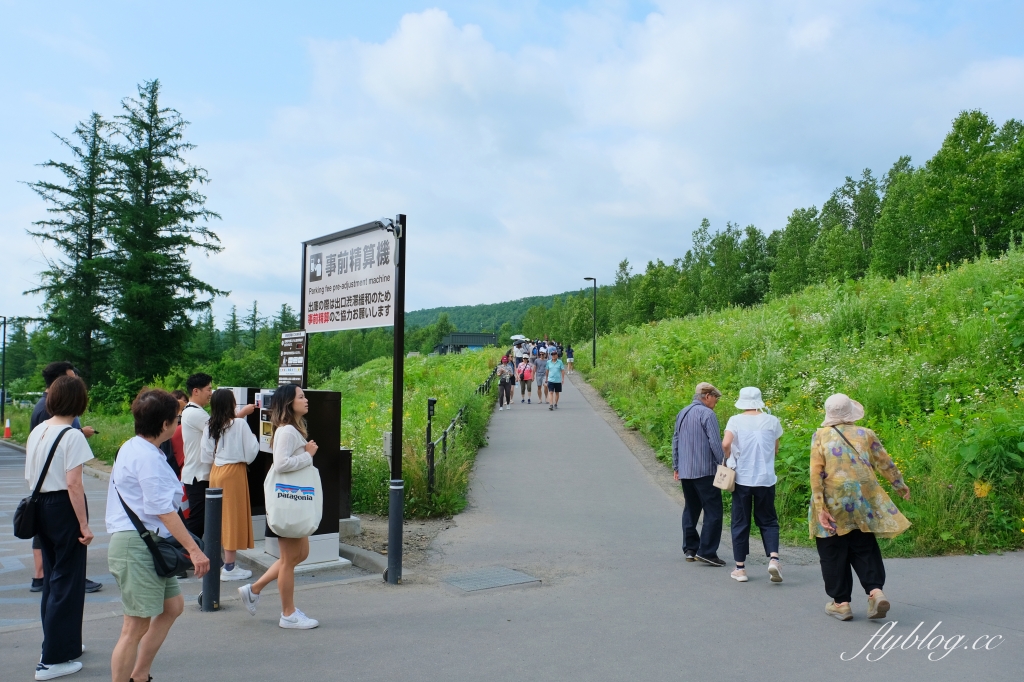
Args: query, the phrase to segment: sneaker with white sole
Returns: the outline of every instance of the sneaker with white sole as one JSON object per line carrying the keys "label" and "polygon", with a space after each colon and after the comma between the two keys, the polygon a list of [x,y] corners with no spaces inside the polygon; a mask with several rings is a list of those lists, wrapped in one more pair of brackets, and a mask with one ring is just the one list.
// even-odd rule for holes
{"label": "sneaker with white sole", "polygon": [[745,569],[736,569],[730,573],[730,577],[738,582],[748,582],[748,577]]}
{"label": "sneaker with white sole", "polygon": [[220,576],[221,581],[233,581],[246,580],[252,576],[252,571],[240,567],[236,565],[232,570],[228,571],[221,567]]}
{"label": "sneaker with white sole", "polygon": [[779,583],[783,582],[781,571],[780,562],[775,559],[771,559],[769,563],[768,570],[771,582]]}
{"label": "sneaker with white sole", "polygon": [[36,665],[35,676],[35,680],[48,680],[72,674],[82,670],[83,664],[78,661],[68,661],[63,663],[45,665],[40,662]]}
{"label": "sneaker with white sole", "polygon": [[279,623],[279,627],[287,629],[312,629],[318,627],[319,623],[317,620],[309,618],[300,610],[296,608],[295,612],[289,616],[284,616],[282,613]]}
{"label": "sneaker with white sole", "polygon": [[260,599],[260,595],[252,592],[250,583],[237,588],[242,602],[246,607],[250,614],[254,616],[256,615],[256,608]]}

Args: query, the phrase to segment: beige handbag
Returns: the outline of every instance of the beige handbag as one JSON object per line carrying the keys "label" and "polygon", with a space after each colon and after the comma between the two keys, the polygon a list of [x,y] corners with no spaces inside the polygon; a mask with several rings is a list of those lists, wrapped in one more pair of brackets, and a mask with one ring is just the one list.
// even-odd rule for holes
{"label": "beige handbag", "polygon": [[718,465],[713,484],[717,488],[730,492],[734,491],[736,474],[735,470],[723,465]]}

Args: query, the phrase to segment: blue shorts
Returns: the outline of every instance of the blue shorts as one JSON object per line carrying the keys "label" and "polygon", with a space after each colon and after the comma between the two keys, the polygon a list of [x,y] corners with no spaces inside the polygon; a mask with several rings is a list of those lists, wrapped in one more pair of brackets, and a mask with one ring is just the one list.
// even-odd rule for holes
{"label": "blue shorts", "polygon": [[549,391],[555,393],[560,393],[562,386],[562,382],[552,382],[548,381],[547,386]]}

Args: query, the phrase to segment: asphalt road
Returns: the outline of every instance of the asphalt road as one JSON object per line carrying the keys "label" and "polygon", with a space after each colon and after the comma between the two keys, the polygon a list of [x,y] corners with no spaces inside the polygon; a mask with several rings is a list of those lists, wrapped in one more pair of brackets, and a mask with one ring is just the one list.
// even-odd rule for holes
{"label": "asphalt road", "polygon": [[[697,680],[773,679],[822,681],[880,678],[937,682],[980,676],[987,680],[1020,680],[1023,661],[1024,554],[887,561],[886,593],[894,604],[887,623],[865,619],[866,597],[855,596],[855,620],[844,624],[823,614],[826,599],[817,565],[783,563],[784,583],[771,585],[762,566],[754,566],[749,584],[734,583],[725,569],[684,562],[680,548],[680,508],[573,386],[568,383],[557,413],[535,404],[495,414],[473,476],[470,507],[435,541],[430,558],[399,586],[382,585],[377,579],[306,585],[297,595],[298,606],[322,623],[316,631],[283,631],[276,626],[279,608],[273,595],[266,595],[255,619],[233,600],[219,613],[203,614],[190,606],[171,632],[153,671],[155,680],[341,679],[346,680]],[[110,616],[86,624],[83,680],[109,680],[109,657],[121,620]],[[29,679],[39,650],[40,630],[26,628],[0,634],[0,670],[11,672],[2,679]],[[464,592],[443,581],[451,576],[494,567],[510,568],[540,579],[539,585]],[[4,487],[5,500],[24,493]],[[23,548],[0,554],[26,555]]]}

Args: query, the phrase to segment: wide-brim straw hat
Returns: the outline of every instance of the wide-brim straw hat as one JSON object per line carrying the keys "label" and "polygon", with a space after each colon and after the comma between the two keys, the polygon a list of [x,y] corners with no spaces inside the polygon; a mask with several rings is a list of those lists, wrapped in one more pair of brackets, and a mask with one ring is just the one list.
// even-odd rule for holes
{"label": "wide-brim straw hat", "polygon": [[844,423],[853,423],[863,418],[865,413],[863,406],[858,402],[848,397],[847,395],[839,393],[831,396],[826,400],[824,405],[826,416],[821,426],[826,427]]}
{"label": "wide-brim straw hat", "polygon": [[765,409],[765,404],[762,399],[761,391],[755,387],[745,387],[740,390],[739,397],[735,404],[736,408],[742,410]]}

